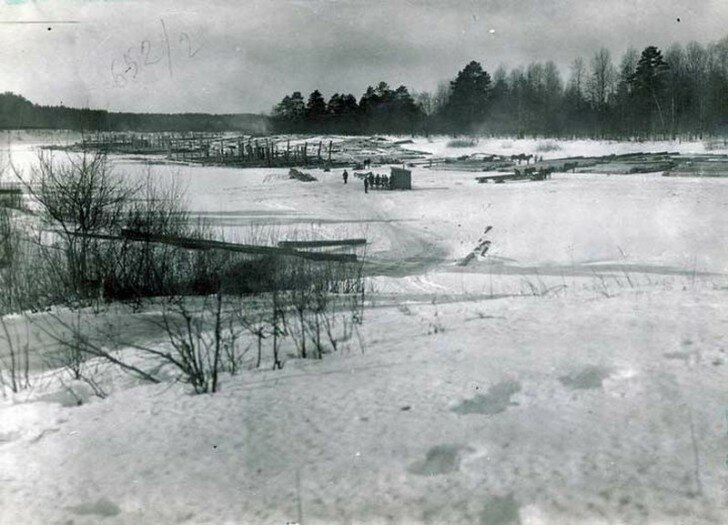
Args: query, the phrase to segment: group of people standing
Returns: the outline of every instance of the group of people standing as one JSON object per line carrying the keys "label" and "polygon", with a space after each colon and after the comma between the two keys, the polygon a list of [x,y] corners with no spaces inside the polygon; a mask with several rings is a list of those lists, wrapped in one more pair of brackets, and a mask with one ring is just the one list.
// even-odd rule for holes
{"label": "group of people standing", "polygon": [[375,175],[371,173],[366,174],[364,178],[365,193],[368,193],[368,189],[390,189],[390,181],[388,175],[381,175],[377,174]]}
{"label": "group of people standing", "polygon": [[[363,176],[364,185],[364,189],[365,193],[368,193],[369,189],[390,189],[390,181],[387,175],[372,174],[371,172]],[[344,170],[342,176],[344,184],[347,184],[349,176],[347,170]]]}

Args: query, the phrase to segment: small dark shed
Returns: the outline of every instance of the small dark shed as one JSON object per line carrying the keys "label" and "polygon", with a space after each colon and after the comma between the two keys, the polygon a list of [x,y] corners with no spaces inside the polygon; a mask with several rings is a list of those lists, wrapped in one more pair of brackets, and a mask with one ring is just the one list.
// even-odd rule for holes
{"label": "small dark shed", "polygon": [[411,180],[411,171],[403,168],[393,167],[391,168],[390,183],[390,189],[410,190],[412,189]]}

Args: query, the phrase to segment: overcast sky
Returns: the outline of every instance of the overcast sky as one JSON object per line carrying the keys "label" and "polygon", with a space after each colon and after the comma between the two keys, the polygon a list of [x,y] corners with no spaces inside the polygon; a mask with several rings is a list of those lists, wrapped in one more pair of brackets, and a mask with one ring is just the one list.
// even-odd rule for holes
{"label": "overcast sky", "polygon": [[383,80],[396,87],[401,83],[416,91],[433,90],[439,81],[452,78],[470,59],[479,60],[491,73],[502,63],[510,67],[552,59],[565,71],[576,56],[588,57],[601,46],[611,49],[616,61],[627,47],[666,46],[673,42],[712,42],[728,36],[728,0],[226,0],[0,0],[0,91],[15,91],[38,103],[100,108],[118,111],[195,112],[266,112],[287,93],[297,90],[307,93],[318,87],[327,98],[335,92],[353,92],[358,98],[367,86]]}

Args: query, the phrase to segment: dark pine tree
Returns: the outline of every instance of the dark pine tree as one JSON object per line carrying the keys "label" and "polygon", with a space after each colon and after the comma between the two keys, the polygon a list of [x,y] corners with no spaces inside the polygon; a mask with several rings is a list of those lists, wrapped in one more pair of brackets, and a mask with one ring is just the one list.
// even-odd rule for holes
{"label": "dark pine tree", "polygon": [[664,104],[665,89],[667,78],[668,65],[663,58],[661,51],[656,46],[649,46],[643,50],[635,71],[629,80],[634,101],[634,107],[640,117],[644,119],[647,126],[653,125],[655,113],[657,114],[659,127],[664,131],[668,127],[665,119]]}
{"label": "dark pine tree", "polygon": [[484,122],[488,109],[491,86],[491,79],[489,74],[482,68],[481,64],[472,60],[464,69],[459,72],[455,80],[451,82],[451,90],[449,99],[444,108],[445,120],[449,122],[453,131],[473,131]]}
{"label": "dark pine tree", "polygon": [[327,116],[327,108],[326,103],[321,93],[317,89],[310,94],[306,107],[306,121],[315,128],[321,128]]}
{"label": "dark pine tree", "polygon": [[392,94],[391,111],[392,114],[391,125],[388,131],[399,133],[413,133],[424,118],[424,113],[419,105],[417,105],[412,96],[404,85],[400,85]]}
{"label": "dark pine tree", "polygon": [[335,117],[339,116],[343,112],[342,99],[341,95],[334,93],[327,104],[327,112],[330,116]]}

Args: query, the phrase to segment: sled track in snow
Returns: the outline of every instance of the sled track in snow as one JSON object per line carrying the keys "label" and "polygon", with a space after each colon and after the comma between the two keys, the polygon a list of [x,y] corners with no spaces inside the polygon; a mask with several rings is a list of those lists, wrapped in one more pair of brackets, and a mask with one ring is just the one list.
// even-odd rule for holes
{"label": "sled track in snow", "polygon": [[438,266],[446,261],[448,253],[435,239],[428,238],[428,234],[424,233],[419,229],[398,222],[386,222],[377,227],[385,229],[384,233],[390,240],[391,246],[390,250],[367,257],[367,262],[365,268],[368,275],[380,275],[394,277],[401,277],[416,274],[424,273],[433,268]]}

